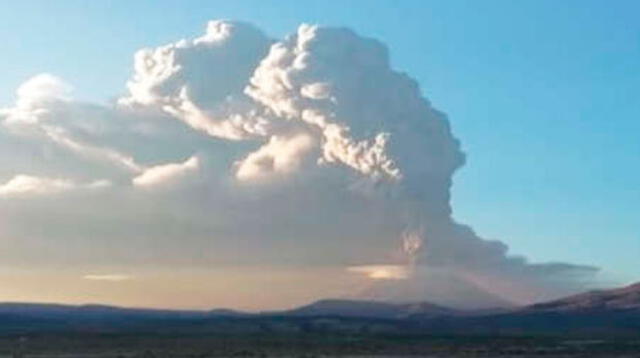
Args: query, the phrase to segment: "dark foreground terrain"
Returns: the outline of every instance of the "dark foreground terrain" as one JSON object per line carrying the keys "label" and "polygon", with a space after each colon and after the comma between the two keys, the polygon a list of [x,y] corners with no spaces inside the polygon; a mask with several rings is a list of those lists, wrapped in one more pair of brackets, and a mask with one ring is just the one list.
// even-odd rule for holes
{"label": "dark foreground terrain", "polygon": [[105,358],[130,357],[306,357],[391,357],[421,356],[428,357],[640,357],[640,340],[592,339],[572,339],[529,337],[476,337],[400,336],[318,335],[285,336],[279,335],[250,335],[246,336],[228,335],[167,336],[163,335],[104,335],[69,334],[65,335],[39,335],[16,337],[4,337],[0,339],[0,357],[52,357],[98,357]]}
{"label": "dark foreground terrain", "polygon": [[444,357],[640,357],[640,284],[613,290],[593,291],[559,300],[530,306],[487,311],[461,311],[428,303],[398,304],[364,301],[324,300],[288,311],[257,313],[246,313],[229,310],[187,311],[132,309],[104,306],[73,306],[12,303],[0,304],[0,357],[67,357],[307,357],[365,356],[392,357],[413,356]]}

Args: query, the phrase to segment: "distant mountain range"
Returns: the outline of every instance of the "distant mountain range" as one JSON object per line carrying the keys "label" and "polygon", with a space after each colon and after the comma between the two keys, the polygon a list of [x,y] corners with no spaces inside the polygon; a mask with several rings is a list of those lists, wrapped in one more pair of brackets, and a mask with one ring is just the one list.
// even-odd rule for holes
{"label": "distant mountain range", "polygon": [[13,303],[0,303],[0,334],[9,334],[39,332],[138,332],[194,334],[207,333],[240,334],[266,332],[342,332],[374,334],[378,333],[393,334],[411,333],[472,335],[476,334],[561,335],[640,335],[640,283],[619,289],[593,291],[549,302],[502,310],[462,311],[425,302],[402,304],[368,301],[328,299],[286,311],[249,313],[225,309],[202,311],[137,309],[98,305],[75,306],[51,304]]}

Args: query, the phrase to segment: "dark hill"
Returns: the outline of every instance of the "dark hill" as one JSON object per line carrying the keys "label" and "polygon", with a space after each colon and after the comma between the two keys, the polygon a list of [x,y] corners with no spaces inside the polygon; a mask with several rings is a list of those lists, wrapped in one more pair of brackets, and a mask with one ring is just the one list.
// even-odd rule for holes
{"label": "dark hill", "polygon": [[452,315],[458,311],[437,305],[425,302],[403,304],[399,304],[371,301],[329,299],[318,301],[308,305],[284,312],[281,314],[291,316],[333,316],[352,317],[375,318],[390,318],[399,319],[418,314],[430,317]]}
{"label": "dark hill", "polygon": [[592,291],[545,303],[536,304],[525,308],[526,311],[535,312],[543,311],[548,312],[552,311],[555,312],[603,311],[620,310],[634,310],[640,312],[640,282],[629,286],[617,289]]}

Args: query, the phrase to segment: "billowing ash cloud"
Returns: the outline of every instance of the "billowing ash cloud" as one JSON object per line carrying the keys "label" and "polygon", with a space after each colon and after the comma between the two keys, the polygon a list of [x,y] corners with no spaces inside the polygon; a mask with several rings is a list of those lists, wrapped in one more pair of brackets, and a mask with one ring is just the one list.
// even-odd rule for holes
{"label": "billowing ash cloud", "polygon": [[[301,25],[297,32],[278,42],[245,23],[212,21],[203,36],[152,49],[143,49],[135,55],[134,73],[123,96],[113,106],[74,101],[71,86],[50,75],[38,75],[19,88],[15,106],[0,111],[0,161],[0,214],[7,219],[1,234],[12,238],[13,260],[34,260],[33,247],[48,247],[47,260],[109,260],[123,264],[155,263],[169,265],[320,265],[343,266],[345,275],[362,275],[369,283],[364,289],[344,295],[399,300],[426,300],[466,307],[482,307],[547,299],[576,291],[592,282],[596,268],[560,263],[532,264],[522,257],[510,255],[504,242],[483,240],[468,227],[453,221],[450,200],[451,177],[466,161],[445,114],[432,107],[412,78],[391,68],[386,47],[376,40],[362,37],[347,29]],[[72,241],[74,254],[55,248],[58,240]],[[49,213],[57,207],[54,220]]]}

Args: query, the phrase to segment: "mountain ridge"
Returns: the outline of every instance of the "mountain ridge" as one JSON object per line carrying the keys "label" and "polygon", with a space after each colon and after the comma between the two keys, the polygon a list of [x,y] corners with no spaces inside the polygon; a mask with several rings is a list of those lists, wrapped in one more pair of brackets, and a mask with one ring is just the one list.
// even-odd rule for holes
{"label": "mountain ridge", "polygon": [[432,334],[475,335],[480,334],[505,335],[625,335],[640,336],[640,283],[616,289],[591,291],[557,300],[522,307],[492,310],[466,311],[444,307],[427,302],[409,303],[395,303],[338,299],[325,299],[288,310],[252,313],[226,309],[196,310],[168,310],[144,308],[127,308],[104,305],[75,305],[20,303],[0,303],[0,335],[41,332],[72,332],[194,334],[241,334],[261,332],[295,334],[303,332],[356,332],[396,334]]}
{"label": "mountain ridge", "polygon": [[500,313],[527,313],[561,311],[591,311],[599,309],[614,310],[640,310],[640,282],[629,285],[618,288],[593,290],[555,300],[517,307],[497,307],[493,309],[462,309],[449,307],[425,301],[400,303],[377,300],[366,300],[331,298],[321,299],[291,309],[254,312],[245,311],[228,308],[196,309],[176,309],[129,307],[96,303],[80,304],[40,303],[28,302],[0,302],[0,314],[8,313],[37,315],[42,314],[50,315],[71,313],[145,315],[196,317],[205,318],[213,316],[330,316],[396,318],[402,318],[423,314],[436,316],[461,315],[484,315]]}
{"label": "mountain ridge", "polygon": [[640,282],[619,288],[594,290],[552,301],[534,304],[524,308],[530,311],[547,311],[551,310],[574,311],[591,311],[600,309],[613,310],[636,310],[640,311]]}

